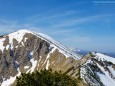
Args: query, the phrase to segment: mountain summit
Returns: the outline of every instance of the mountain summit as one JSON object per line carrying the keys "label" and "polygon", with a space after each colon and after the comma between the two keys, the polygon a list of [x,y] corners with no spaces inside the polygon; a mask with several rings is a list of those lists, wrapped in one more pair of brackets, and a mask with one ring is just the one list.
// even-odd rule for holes
{"label": "mountain summit", "polygon": [[107,86],[111,86],[115,85],[115,58],[110,57],[100,53],[96,53],[92,52],[82,57],[74,52],[70,49],[66,47],[54,40],[50,37],[44,34],[40,33],[33,32],[28,30],[20,30],[6,35],[0,36],[0,82],[1,86],[15,86],[15,82],[16,76],[20,76],[22,72],[23,73],[31,73],[35,71],[36,70],[40,71],[40,70],[45,68],[46,69],[52,68],[53,71],[59,71],[61,70],[62,72],[72,76],[78,79],[80,79],[79,85],[82,86],[86,86],[89,84],[92,86],[100,86],[104,85]]}

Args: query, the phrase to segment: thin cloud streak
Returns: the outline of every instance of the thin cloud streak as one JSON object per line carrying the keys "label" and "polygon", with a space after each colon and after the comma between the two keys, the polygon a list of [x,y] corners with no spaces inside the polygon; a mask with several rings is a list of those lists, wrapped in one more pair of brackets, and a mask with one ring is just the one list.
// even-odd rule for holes
{"label": "thin cloud streak", "polygon": [[18,21],[14,21],[4,20],[0,20],[0,33],[8,33],[13,32],[17,30],[27,28],[31,26],[31,24],[19,24]]}
{"label": "thin cloud streak", "polygon": [[86,42],[91,41],[91,37],[73,37],[69,38],[65,38],[64,40],[61,41],[65,42],[69,42],[68,41],[72,43],[82,43]]}
{"label": "thin cloud streak", "polygon": [[44,15],[46,16],[42,16],[43,14],[42,15],[40,14],[28,17],[26,20],[31,21],[35,22],[33,23],[40,21],[48,20],[51,19],[60,18],[60,17],[72,15],[78,13],[75,11],[65,11],[65,12],[53,15],[49,16]]}
{"label": "thin cloud streak", "polygon": [[75,25],[88,22],[96,20],[100,20],[100,18],[110,16],[106,14],[107,15],[96,15],[82,18],[77,19],[67,20],[63,22],[58,23],[53,25],[52,27],[63,27]]}
{"label": "thin cloud streak", "polygon": [[0,34],[5,34],[9,33],[22,29],[27,29],[33,31],[33,30],[37,32],[42,32],[43,33],[47,32],[51,32],[51,29],[46,29],[37,27],[32,24],[27,23],[21,24],[17,21],[4,20],[0,20]]}
{"label": "thin cloud streak", "polygon": [[60,34],[69,33],[77,30],[73,29],[69,30],[71,29],[59,29],[53,32],[50,33],[53,34],[57,34],[55,35]]}

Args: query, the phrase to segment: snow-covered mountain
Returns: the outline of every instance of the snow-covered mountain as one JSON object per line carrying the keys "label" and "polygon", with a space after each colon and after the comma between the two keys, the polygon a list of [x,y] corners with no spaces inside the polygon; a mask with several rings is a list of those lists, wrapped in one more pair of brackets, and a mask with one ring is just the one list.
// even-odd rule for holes
{"label": "snow-covered mountain", "polygon": [[[40,33],[33,32],[28,30],[19,30],[19,31],[11,33],[7,35],[1,36],[0,39],[0,80],[1,86],[9,85],[13,83],[15,81],[16,77],[16,76],[20,76],[21,72],[27,72],[25,73],[31,72],[31,73],[35,71],[33,70],[38,70],[46,68],[47,69],[50,67],[55,70],[59,70],[63,69],[63,71],[66,71],[67,67],[65,68],[63,67],[68,65],[68,69],[69,68],[69,64],[72,60],[76,59],[76,60],[81,58],[81,57],[69,49],[70,48],[65,47],[59,43],[54,40],[50,37],[44,34]],[[63,62],[64,65],[60,66]],[[52,66],[53,64],[53,68]],[[71,57],[73,58],[70,58]]]}
{"label": "snow-covered mountain", "polygon": [[89,86],[87,85],[96,86],[103,86],[101,85],[110,86],[115,85],[115,58],[110,57],[106,55],[99,53],[90,53],[81,58],[82,55],[74,52],[70,49],[66,47],[54,40],[50,37],[44,34],[40,33],[33,32],[28,30],[21,30],[14,32],[7,35],[0,36],[0,85],[3,86],[15,86],[15,82],[16,76],[20,76],[21,73],[26,73],[30,72],[31,73],[35,71],[36,70],[40,71],[40,70],[45,68],[46,69],[52,68],[54,72],[55,71],[59,71],[61,70],[62,72],[72,76],[73,77],[77,78],[78,81],[79,79],[79,85],[82,86]]}
{"label": "snow-covered mountain", "polygon": [[90,53],[92,57],[90,58],[92,59],[87,60],[85,64],[82,65],[81,69],[80,73],[81,71],[81,77],[84,81],[92,86],[114,86],[115,84],[115,58],[99,53],[95,53],[93,52],[91,53]]}

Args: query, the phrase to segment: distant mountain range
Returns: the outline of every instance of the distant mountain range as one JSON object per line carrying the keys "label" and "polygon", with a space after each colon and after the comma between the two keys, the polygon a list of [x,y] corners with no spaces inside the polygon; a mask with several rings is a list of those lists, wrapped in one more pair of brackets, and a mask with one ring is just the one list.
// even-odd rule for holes
{"label": "distant mountain range", "polygon": [[23,73],[31,73],[35,71],[36,70],[40,71],[40,70],[44,69],[44,68],[48,70],[50,68],[54,71],[60,71],[60,70],[64,73],[69,75],[75,78],[80,81],[79,82],[78,85],[81,86],[115,86],[115,58],[108,56],[108,55],[96,52],[91,52],[82,50],[78,50],[76,49],[72,50],[64,46],[56,41],[50,37],[42,33],[38,33],[27,30],[20,30],[6,35],[0,36],[0,85],[3,86],[15,86],[15,84],[16,76],[20,76],[22,72]]}
{"label": "distant mountain range", "polygon": [[115,58],[115,53],[103,53],[107,55]]}
{"label": "distant mountain range", "polygon": [[[89,51],[76,48],[71,50],[75,51],[74,52],[83,56],[89,53],[90,52],[92,51]],[[99,52],[104,54],[115,58],[115,53],[107,52]]]}
{"label": "distant mountain range", "polygon": [[72,52],[76,52],[75,53],[80,55],[83,56],[89,53],[91,51],[81,50],[76,48],[72,50],[74,51]]}

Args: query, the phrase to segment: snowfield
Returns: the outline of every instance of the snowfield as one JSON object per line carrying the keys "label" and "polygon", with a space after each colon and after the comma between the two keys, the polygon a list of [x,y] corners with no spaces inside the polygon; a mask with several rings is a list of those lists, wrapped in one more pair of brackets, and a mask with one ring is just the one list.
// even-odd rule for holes
{"label": "snowfield", "polygon": [[[115,86],[115,71],[111,64],[114,64],[115,64],[115,58],[102,54],[103,53],[93,53],[93,56],[95,54],[95,57],[94,58],[99,62],[94,62],[96,61],[89,59],[91,60],[87,60],[87,61],[83,66],[82,68],[81,66],[81,77],[84,81],[84,82],[92,84],[94,86],[100,86],[99,83],[98,81],[97,83],[97,79],[93,78],[92,75],[95,75],[93,76],[98,77],[103,84],[105,86]],[[102,73],[100,73],[100,72],[96,70],[97,71],[92,71],[95,69],[91,68],[90,68],[89,64],[97,67]],[[110,64],[108,64],[105,62],[113,62]]]}

